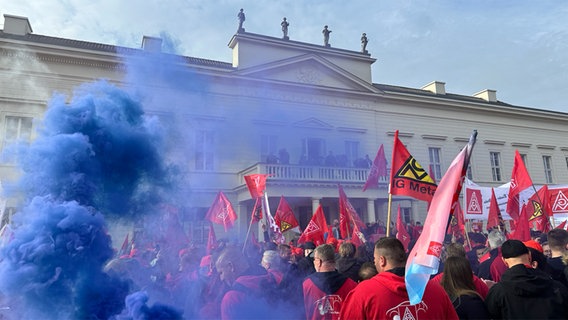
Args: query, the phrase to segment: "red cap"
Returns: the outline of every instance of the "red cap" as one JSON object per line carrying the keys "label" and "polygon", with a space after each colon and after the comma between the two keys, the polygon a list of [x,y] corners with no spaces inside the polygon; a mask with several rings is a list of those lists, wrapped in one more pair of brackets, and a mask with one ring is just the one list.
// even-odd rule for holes
{"label": "red cap", "polygon": [[532,248],[542,253],[543,253],[543,249],[542,247],[537,241],[533,240],[529,240],[524,242],[525,246]]}

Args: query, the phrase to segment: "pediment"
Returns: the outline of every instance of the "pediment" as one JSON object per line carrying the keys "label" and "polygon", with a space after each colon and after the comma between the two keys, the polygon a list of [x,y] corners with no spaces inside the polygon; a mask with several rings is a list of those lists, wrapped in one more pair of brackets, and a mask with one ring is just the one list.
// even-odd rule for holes
{"label": "pediment", "polygon": [[293,126],[298,127],[314,129],[326,130],[330,130],[334,129],[334,126],[326,122],[321,120],[314,117],[311,117],[294,123]]}
{"label": "pediment", "polygon": [[381,91],[371,84],[324,58],[314,54],[303,55],[235,71],[236,75],[281,82],[295,83],[307,86],[327,87],[345,90],[354,90],[356,91],[377,93]]}

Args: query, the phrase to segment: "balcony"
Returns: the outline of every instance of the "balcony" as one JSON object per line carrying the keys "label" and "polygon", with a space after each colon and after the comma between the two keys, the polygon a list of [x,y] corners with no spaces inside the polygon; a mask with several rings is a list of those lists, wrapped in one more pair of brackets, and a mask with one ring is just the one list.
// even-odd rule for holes
{"label": "balcony", "polygon": [[[274,164],[258,163],[239,172],[239,182],[244,185],[244,176],[252,174],[270,174],[269,180],[274,181],[315,182],[328,182],[348,184],[359,184],[363,185],[366,181],[368,176],[369,168],[341,167],[331,167],[308,165],[290,165]],[[379,177],[379,187],[388,187],[388,177]]]}

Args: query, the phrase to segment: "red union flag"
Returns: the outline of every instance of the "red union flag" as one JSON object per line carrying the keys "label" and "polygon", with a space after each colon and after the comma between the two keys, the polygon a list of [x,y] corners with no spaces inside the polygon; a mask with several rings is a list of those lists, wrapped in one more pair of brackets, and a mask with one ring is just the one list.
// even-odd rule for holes
{"label": "red union flag", "polygon": [[251,217],[252,222],[258,222],[263,219],[262,206],[262,198],[256,198]]}
{"label": "red union flag", "polygon": [[481,192],[480,190],[472,189],[466,189],[466,213],[469,214],[477,214],[481,215],[483,214],[482,205],[482,197]]}
{"label": "red union flag", "polygon": [[237,218],[236,214],[230,202],[223,193],[224,192],[219,192],[214,201],[212,205],[206,214],[206,218],[210,221],[214,223],[219,224],[224,226],[225,232],[233,226],[234,222]]}
{"label": "red union flag", "polygon": [[387,177],[387,162],[384,150],[383,144],[381,144],[371,167],[369,173],[367,180],[362,190],[363,191],[370,187],[373,188],[378,188],[378,179],[381,177]]}
{"label": "red union flag", "polygon": [[535,225],[535,229],[542,232],[546,232],[550,231],[549,217],[552,216],[552,209],[548,192],[548,186],[544,185],[535,193],[529,199],[527,205],[527,212],[528,220]]}
{"label": "red union flag", "polygon": [[327,230],[327,223],[321,204],[307,226],[300,237],[297,242],[299,244],[311,241],[317,246],[323,244],[324,244],[324,234]]}
{"label": "red union flag", "polygon": [[437,186],[433,179],[429,176],[427,172],[408,151],[398,137],[398,129],[394,137],[394,142],[392,156],[392,164],[390,184],[390,194],[395,195],[406,195],[424,201],[431,201]]}
{"label": "red union flag", "polygon": [[280,227],[281,233],[291,229],[299,226],[298,222],[291,208],[283,196],[282,195],[275,215],[275,223]]}
{"label": "red union flag", "polygon": [[519,217],[519,193],[524,190],[533,185],[532,181],[524,163],[517,149],[515,153],[514,163],[512,171],[507,206],[507,213],[516,221]]}
{"label": "red union flag", "polygon": [[268,176],[268,174],[254,174],[250,175],[244,176],[245,181],[250,193],[252,198],[257,198],[262,197],[266,187],[266,180]]}
{"label": "red union flag", "polygon": [[361,220],[356,211],[350,203],[341,185],[338,185],[339,195],[339,205],[340,227],[340,234],[343,239],[347,239],[351,234],[353,229],[351,225],[356,224],[360,228],[365,228],[365,224]]}
{"label": "red union flag", "polygon": [[489,212],[487,224],[487,230],[491,230],[493,227],[502,225],[503,220],[501,214],[501,212],[496,198],[494,189],[492,187],[492,194],[490,202]]}

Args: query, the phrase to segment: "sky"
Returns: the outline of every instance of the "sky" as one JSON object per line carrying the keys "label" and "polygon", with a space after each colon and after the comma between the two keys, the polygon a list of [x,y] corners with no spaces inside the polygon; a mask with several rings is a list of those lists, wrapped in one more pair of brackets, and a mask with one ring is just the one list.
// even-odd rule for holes
{"label": "sky", "polygon": [[322,28],[327,24],[331,32],[330,41],[331,47],[359,51],[361,34],[365,32],[369,40],[367,48],[372,57],[377,59],[373,66],[373,82],[413,88],[420,88],[433,81],[445,82],[447,93],[471,95],[486,89],[497,90],[497,100],[514,105],[564,112],[568,111],[568,1],[495,0],[356,0],[347,2],[343,0],[172,0],[164,1],[152,0],[128,1],[104,0],[32,0],[22,1],[0,0],[0,14],[9,14],[28,17],[35,34],[140,48],[143,35],[163,37],[166,51],[186,56],[231,62],[231,50],[227,45],[237,28],[237,13],[242,7],[246,15],[244,26],[247,32],[277,37],[282,37],[280,23],[285,16],[290,24],[288,36],[293,40],[315,44],[323,44]]}

